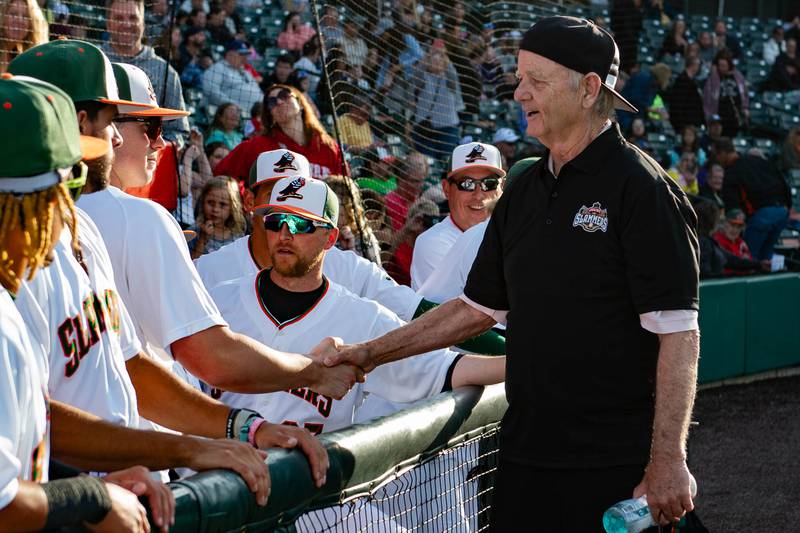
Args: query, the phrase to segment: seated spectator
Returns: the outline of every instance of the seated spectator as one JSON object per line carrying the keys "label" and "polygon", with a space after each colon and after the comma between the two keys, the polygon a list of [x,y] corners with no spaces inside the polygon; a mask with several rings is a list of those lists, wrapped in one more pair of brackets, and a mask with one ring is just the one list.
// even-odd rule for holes
{"label": "seated spectator", "polygon": [[712,202],[724,213],[725,205],[721,195],[724,183],[724,168],[718,163],[712,163],[708,169],[705,183],[700,186],[698,195]]}
{"label": "seated spectator", "polygon": [[718,51],[710,32],[706,31],[701,31],[698,36],[698,40],[697,41],[700,47],[699,57],[703,63],[710,65],[714,59]]}
{"label": "seated spectator", "polygon": [[220,6],[214,5],[208,14],[206,28],[211,42],[216,44],[225,45],[236,38],[230,30],[226,23],[228,16],[227,12]]}
{"label": "seated spectator", "polygon": [[307,92],[314,97],[316,97],[319,84],[322,76],[321,59],[321,51],[318,38],[312,38],[304,44],[302,51],[302,56],[293,66],[297,76],[301,71],[308,75],[310,82]]}
{"label": "seated spectator", "polygon": [[210,179],[205,185],[197,199],[195,207],[195,225],[189,229],[196,232],[196,236],[187,243],[193,259],[214,251],[244,235],[246,225],[240,196],[236,182],[226,177],[216,177]]}
{"label": "seated spectator", "polygon": [[215,142],[205,144],[205,153],[209,162],[212,172],[215,170],[219,162],[223,160],[230,152],[226,145],[222,142]]}
{"label": "seated spectator", "polygon": [[[169,8],[167,0],[155,0],[151,3],[149,3],[145,12],[145,36],[148,43],[154,43],[163,37],[165,32],[170,33],[171,21],[171,11]],[[163,58],[167,59],[167,57],[159,54]],[[51,39],[53,38],[51,31]],[[179,29],[179,26],[175,26]]]}
{"label": "seated spectator", "polygon": [[250,109],[254,103],[262,99],[263,94],[256,81],[244,67],[247,55],[251,52],[249,48],[244,42],[234,40],[227,44],[224,59],[217,62],[203,74],[203,90],[209,105],[219,106],[228,102],[233,102],[241,109]]}
{"label": "seated spectator", "polygon": [[290,54],[282,54],[276,59],[274,68],[272,72],[264,75],[261,83],[261,87],[264,91],[274,84],[296,85],[296,81],[293,68],[294,60]]}
{"label": "seated spectator", "polygon": [[716,159],[725,169],[725,177],[722,195],[726,209],[742,209],[748,216],[748,224],[744,237],[754,257],[759,261],[772,259],[775,244],[788,221],[791,194],[787,183],[771,163],[760,157],[738,153],[729,139],[724,137],[714,142],[713,146]]}
{"label": "seated spectator", "polygon": [[504,71],[500,80],[500,81],[495,90],[495,95],[496,99],[502,102],[509,101],[513,101],[515,88],[518,84],[516,77],[516,67],[514,67],[509,70]]}
{"label": "seated spectator", "polygon": [[[227,16],[224,23],[235,39],[242,40],[246,39],[243,28],[241,17],[237,10],[237,6],[238,0],[220,0],[219,4],[225,11]],[[246,5],[242,5],[242,7],[246,7]]]}
{"label": "seated spectator", "polygon": [[518,149],[517,144],[520,138],[514,130],[510,128],[500,128],[495,133],[493,137],[493,144],[500,152],[503,158],[503,169],[507,171],[518,159],[517,154]]}
{"label": "seated spectator", "polygon": [[365,42],[359,35],[359,24],[354,18],[350,17],[344,22],[344,35],[340,42],[340,44],[347,58],[348,63],[353,66],[360,67],[364,66],[368,52],[368,48]]}
{"label": "seated spectator", "polygon": [[277,39],[277,45],[279,48],[299,53],[303,50],[303,46],[317,33],[311,25],[303,23],[300,14],[296,12],[289,12],[286,16],[284,22],[284,29],[279,35]]}
{"label": "seated spectator", "polygon": [[306,98],[294,87],[276,84],[266,92],[261,120],[264,129],[237,146],[215,169],[215,175],[224,175],[231,176],[243,182],[247,180],[252,165],[262,152],[284,148],[303,155],[310,161],[312,177],[322,179],[332,174],[343,175],[345,171],[343,157],[337,144],[323,128]]}
{"label": "seated spectator", "polygon": [[386,212],[385,200],[383,196],[374,190],[360,188],[360,192],[363,204],[365,220],[378,240],[381,247],[381,264],[390,257],[383,252],[390,247],[390,241],[393,240],[393,233]]}
{"label": "seated spectator", "polygon": [[206,31],[207,21],[207,11],[199,8],[193,8],[189,14],[188,21],[187,31],[195,29]]}
{"label": "seated spectator", "polygon": [[261,120],[261,117],[263,109],[263,102],[255,102],[251,108],[250,113],[250,119],[245,123],[244,130],[244,138],[249,138],[253,135],[262,131],[263,127]]}
{"label": "seated spectator", "polygon": [[684,55],[688,44],[688,40],[686,36],[686,22],[682,19],[676,19],[673,23],[663,41],[661,49],[658,55],[660,59],[665,55]]}
{"label": "seated spectator", "polygon": [[390,154],[387,149],[381,146],[377,146],[366,151],[363,155],[366,162],[366,166],[362,171],[362,176],[357,179],[357,183],[360,188],[372,190],[381,195],[385,195],[393,191],[397,188],[397,177],[391,174],[391,166],[395,161],[395,157]]}
{"label": "seated spectator", "polygon": [[780,54],[775,61],[770,72],[770,74],[764,85],[764,89],[774,91],[783,92],[792,91],[800,89],[800,58],[797,54],[797,41],[789,38],[786,42],[786,51]]}
{"label": "seated spectator", "polygon": [[323,36],[328,46],[332,46],[334,43],[338,43],[344,38],[344,32],[340,26],[339,19],[340,18],[338,9],[332,5],[327,4],[324,10],[324,14],[320,20],[321,30]]}
{"label": "seated spectator", "polygon": [[646,128],[644,119],[636,116],[630,124],[630,132],[627,140],[645,152],[651,153],[652,151],[651,147],[647,138]]}
{"label": "seated spectator", "polygon": [[214,142],[223,142],[230,151],[243,141],[243,136],[240,131],[241,111],[234,103],[228,102],[218,107],[208,131],[205,143],[208,144]]}
{"label": "seated spectator", "polygon": [[721,118],[717,113],[709,117],[708,122],[708,127],[700,142],[701,147],[705,150],[707,154],[712,150],[712,146],[714,142],[722,137],[723,128]]}
{"label": "seated spectator", "polygon": [[723,20],[718,20],[715,25],[713,38],[715,47],[718,51],[727,50],[730,56],[737,59],[741,58],[742,52],[741,47],[737,39],[728,33],[725,21]]}
{"label": "seated spectator", "polygon": [[705,124],[705,117],[703,106],[702,92],[697,81],[701,65],[698,57],[686,57],[684,70],[679,74],[674,83],[667,93],[667,103],[669,107],[670,121],[675,131],[681,131],[688,125],[699,127]]}
{"label": "seated spectator", "polygon": [[707,158],[706,153],[700,145],[700,140],[698,134],[697,128],[691,125],[687,125],[681,131],[680,143],[673,149],[669,153],[671,166],[677,165],[681,155],[686,152],[690,152],[695,154],[697,163],[700,167],[705,166]]}
{"label": "seated spectator", "polygon": [[163,59],[169,62],[170,66],[180,71],[182,67],[180,63],[181,59],[181,49],[184,39],[180,28],[176,26],[171,28],[168,26],[162,31],[164,32],[153,41],[158,42],[154,48],[155,53]]}
{"label": "seated spectator", "polygon": [[387,252],[391,256],[384,266],[386,271],[398,284],[410,286],[411,280],[410,271],[414,246],[417,237],[432,226],[440,216],[439,209],[435,203],[427,200],[418,200],[407,210],[408,217],[396,235],[391,247]]}
{"label": "seated spectator", "polygon": [[726,212],[723,221],[717,230],[712,236],[723,250],[727,252],[731,255],[744,260],[751,261],[749,267],[743,270],[741,262],[737,265],[741,268],[735,268],[733,264],[727,265],[724,271],[725,275],[729,275],[744,274],[748,271],[759,270],[764,270],[769,271],[770,265],[768,261],[760,263],[754,261],[747,245],[741,235],[745,228],[745,214],[739,209],[731,209]]}
{"label": "seated spectator", "polygon": [[704,111],[707,117],[714,115],[719,115],[723,127],[722,136],[734,138],[741,129],[745,128],[749,117],[749,99],[746,80],[743,75],[733,64],[731,54],[726,50],[722,50],[715,57],[713,67],[704,87]]}
{"label": "seated spectator", "polygon": [[415,87],[416,98],[412,134],[415,150],[433,157],[441,157],[451,153],[460,140],[460,120],[458,112],[464,109],[459,78],[441,43],[437,46],[436,42],[412,76]]}
{"label": "seated spectator", "polygon": [[786,51],[786,42],[784,39],[784,30],[782,26],[778,25],[773,28],[770,38],[763,44],[763,59],[768,65],[772,66],[779,55]]}
{"label": "seated spectator", "polygon": [[187,31],[179,48],[179,57],[177,69],[180,73],[180,77],[184,87],[194,87],[199,89],[203,89],[203,73],[214,64],[206,40],[206,32],[198,27]]}
{"label": "seated spectator", "polygon": [[[478,67],[484,87],[484,91],[491,95],[495,95],[495,86],[499,85],[502,80],[502,68],[497,57],[495,49],[491,46],[485,46],[481,51],[479,48],[479,62]],[[487,91],[487,85],[490,90]]]}
{"label": "seated spectator", "polygon": [[337,247],[343,250],[349,250],[377,264],[381,264],[380,247],[378,241],[366,219],[364,212],[364,206],[359,189],[348,177],[340,176],[331,176],[325,181],[339,199],[339,216],[337,226],[339,230],[339,237],[337,243]]}
{"label": "seated spectator", "polygon": [[627,112],[619,112],[619,123],[625,129],[630,125],[635,115],[645,117],[650,111],[656,96],[665,91],[669,83],[671,72],[670,68],[661,62],[641,70],[630,78],[623,89],[621,94],[640,111],[637,115]]}
{"label": "seated spectator", "polygon": [[348,150],[352,153],[357,154],[373,145],[375,141],[372,132],[369,122],[369,118],[371,114],[371,106],[368,100],[364,97],[360,95],[355,95],[351,98],[351,102],[347,105],[345,114],[338,119],[338,124],[341,140]]}
{"label": "seated spectator", "polygon": [[691,152],[683,152],[681,155],[677,165],[671,167],[668,171],[669,176],[679,184],[682,190],[688,194],[697,195],[699,192],[699,187],[697,179],[698,165],[695,153]]}
{"label": "seated spectator", "polygon": [[[428,175],[429,169],[427,159],[420,152],[411,152],[406,158],[397,165],[398,175],[397,188],[386,195],[386,209],[394,230],[399,230],[403,228],[406,222],[409,207],[418,200],[421,193],[423,184]],[[410,267],[410,256],[409,258],[409,269]]]}
{"label": "seated spectator", "polygon": [[411,269],[411,288],[417,291],[439,265],[451,247],[463,232],[487,219],[490,215],[490,206],[501,196],[503,179],[506,174],[502,167],[500,151],[495,147],[487,144],[473,142],[457,146],[451,156],[451,171],[441,180],[441,186],[447,200],[449,214],[442,221],[420,235],[415,245]]}
{"label": "seated spectator", "polygon": [[184,0],[180,5],[179,10],[188,13],[195,9],[201,10],[207,12],[210,10],[210,6],[208,0]]}
{"label": "seated spectator", "polygon": [[301,94],[304,96],[318,119],[321,117],[320,111],[310,93],[311,81],[311,76],[304,71],[298,71],[295,76],[296,80],[296,85]]}
{"label": "seated spectator", "polygon": [[7,0],[0,3],[0,73],[5,72],[9,63],[19,54],[34,46],[48,41],[48,24],[39,6],[35,0]]}
{"label": "seated spectator", "polygon": [[[203,135],[196,127],[190,133],[189,142],[184,149],[180,159],[181,162],[179,171],[181,176],[182,189],[187,186],[183,184],[188,182],[188,188],[191,193],[189,198],[194,199],[198,198],[204,186],[212,177],[212,167],[210,163],[203,144]],[[193,214],[194,205],[187,206],[187,210]]]}
{"label": "seated spectator", "polygon": [[788,174],[791,170],[800,170],[800,127],[796,126],[789,131],[784,142],[781,157],[781,167],[784,172]]}
{"label": "seated spectator", "polygon": [[718,207],[712,202],[700,198],[693,205],[698,218],[698,236],[700,252],[700,278],[705,279],[722,277],[727,270],[745,273],[751,273],[762,270],[762,263],[749,259],[739,257],[721,246],[712,234],[716,232],[719,222],[720,212]]}

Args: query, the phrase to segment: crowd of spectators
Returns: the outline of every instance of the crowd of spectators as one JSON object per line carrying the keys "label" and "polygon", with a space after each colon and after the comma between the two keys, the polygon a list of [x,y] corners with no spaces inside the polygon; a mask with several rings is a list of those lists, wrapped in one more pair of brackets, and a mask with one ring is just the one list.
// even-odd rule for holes
{"label": "crowd of spectators", "polygon": [[[346,1],[323,7],[318,30],[308,2],[287,2],[272,5],[241,0],[186,0],[175,10],[169,1],[110,0],[99,23],[90,24],[78,5],[51,0],[1,0],[0,5],[0,70],[21,51],[43,41],[56,35],[98,39],[112,61],[132,63],[147,71],[164,106],[192,111],[191,118],[164,122],[164,136],[175,150],[177,171],[181,174],[174,211],[180,223],[198,233],[192,251],[200,255],[247,229],[245,224],[212,210],[210,204],[251,207],[243,185],[258,154],[282,146],[307,156],[315,178],[350,174],[356,179],[337,186],[346,205],[354,200],[359,209],[348,209],[339,245],[383,263],[399,281],[408,283],[411,254],[416,236],[447,215],[448,207],[440,178],[454,146],[473,139],[494,143],[502,153],[507,168],[522,157],[542,152],[535,139],[525,138],[525,122],[513,102],[517,48],[528,18],[496,17],[478,3],[458,1],[452,3],[393,0],[377,11],[362,2]],[[744,38],[728,18],[690,24],[678,3],[658,0],[614,0],[609,5],[577,10],[614,34],[620,46],[622,68],[616,88],[641,111],[635,115],[620,111],[618,121],[631,141],[654,157],[687,193],[716,206],[721,230],[732,225],[728,210],[739,210],[745,218],[744,238],[757,261],[768,260],[784,226],[799,226],[791,187],[800,184],[798,128],[785,120],[769,131],[763,127],[764,91],[783,95],[780,105],[800,105],[800,61],[797,56],[800,13],[790,14],[785,23],[774,23],[765,39]],[[758,246],[748,238],[763,221],[747,192],[762,178],[750,176],[766,168],[787,187],[772,204],[787,211]],[[742,165],[729,162],[714,148],[732,146],[745,162],[760,157],[766,167],[750,164],[738,173],[738,192],[732,192],[731,172]],[[240,185],[230,191],[211,176],[226,176]],[[759,76],[754,78],[752,61],[762,61]],[[326,51],[327,77],[324,71],[322,41]],[[754,138],[770,139],[762,147]]]}

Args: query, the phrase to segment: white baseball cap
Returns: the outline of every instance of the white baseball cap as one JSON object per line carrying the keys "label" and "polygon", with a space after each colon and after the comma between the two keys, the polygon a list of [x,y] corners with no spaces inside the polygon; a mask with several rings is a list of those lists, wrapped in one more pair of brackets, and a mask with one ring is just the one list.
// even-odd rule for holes
{"label": "white baseball cap", "polygon": [[140,104],[148,105],[149,108],[136,107],[128,105],[118,105],[118,114],[145,117],[160,117],[164,120],[172,120],[189,116],[189,112],[181,110],[159,107],[156,95],[149,77],[142,69],[134,65],[119,63],[112,63],[114,75],[121,98]]}
{"label": "white baseball cap", "polygon": [[336,228],[338,221],[339,202],[335,194],[325,182],[309,177],[298,176],[282,178],[276,182],[270,197],[269,203],[254,207],[254,212],[258,215],[267,215],[275,213],[283,213],[292,214],[320,222],[328,223]]}
{"label": "white baseball cap", "polygon": [[491,170],[501,178],[505,177],[506,173],[502,167],[502,161],[500,152],[495,146],[478,142],[473,142],[457,146],[453,151],[451,169],[447,177],[472,169],[484,169]]}
{"label": "white baseball cap", "polygon": [[517,142],[521,138],[510,128],[501,128],[494,133],[493,139],[493,143],[501,143],[499,142],[513,143]]}
{"label": "white baseball cap", "polygon": [[310,165],[306,157],[301,154],[285,149],[277,149],[260,153],[255,163],[251,167],[247,185],[251,190],[263,183],[269,181],[289,177],[296,177],[311,178]]}

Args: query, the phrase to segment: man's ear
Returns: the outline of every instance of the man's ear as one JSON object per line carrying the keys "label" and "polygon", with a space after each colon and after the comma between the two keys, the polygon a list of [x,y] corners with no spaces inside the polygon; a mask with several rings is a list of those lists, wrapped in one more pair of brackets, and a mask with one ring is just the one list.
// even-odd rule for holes
{"label": "man's ear", "polygon": [[88,114],[85,110],[77,111],[77,119],[79,126],[80,133],[83,135],[91,135],[92,131],[91,125],[91,121],[89,119]]}
{"label": "man's ear", "polygon": [[582,86],[582,102],[584,107],[589,108],[593,106],[599,96],[599,94],[602,89],[601,87],[602,83],[600,77],[596,75],[585,76]]}
{"label": "man's ear", "polygon": [[338,240],[339,236],[339,230],[336,226],[329,231],[328,239],[325,245],[324,250],[329,250],[335,245]]}

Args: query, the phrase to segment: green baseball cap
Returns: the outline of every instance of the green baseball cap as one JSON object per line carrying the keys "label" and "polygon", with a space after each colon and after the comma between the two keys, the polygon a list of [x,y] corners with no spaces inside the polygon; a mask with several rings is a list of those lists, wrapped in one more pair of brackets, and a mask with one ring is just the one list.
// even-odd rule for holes
{"label": "green baseball cap", "polygon": [[8,72],[17,75],[31,76],[56,85],[69,95],[73,102],[86,101],[96,101],[113,105],[123,105],[149,109],[151,105],[120,99],[111,63],[101,49],[87,41],[60,39],[33,47],[15,58],[8,66]]}
{"label": "green baseball cap", "polygon": [[82,159],[91,159],[103,156],[110,148],[110,144],[100,139],[81,135],[73,103],[67,94],[58,87],[34,78],[3,73],[0,77],[0,192],[10,192],[24,194],[47,189],[67,179],[73,166]]}
{"label": "green baseball cap", "polygon": [[165,120],[173,120],[191,115],[186,111],[160,107],[150,79],[145,71],[134,65],[119,63],[112,63],[115,80],[119,91],[120,98],[149,106],[147,109],[123,105],[118,107],[118,112],[123,115],[146,117],[159,117]]}

